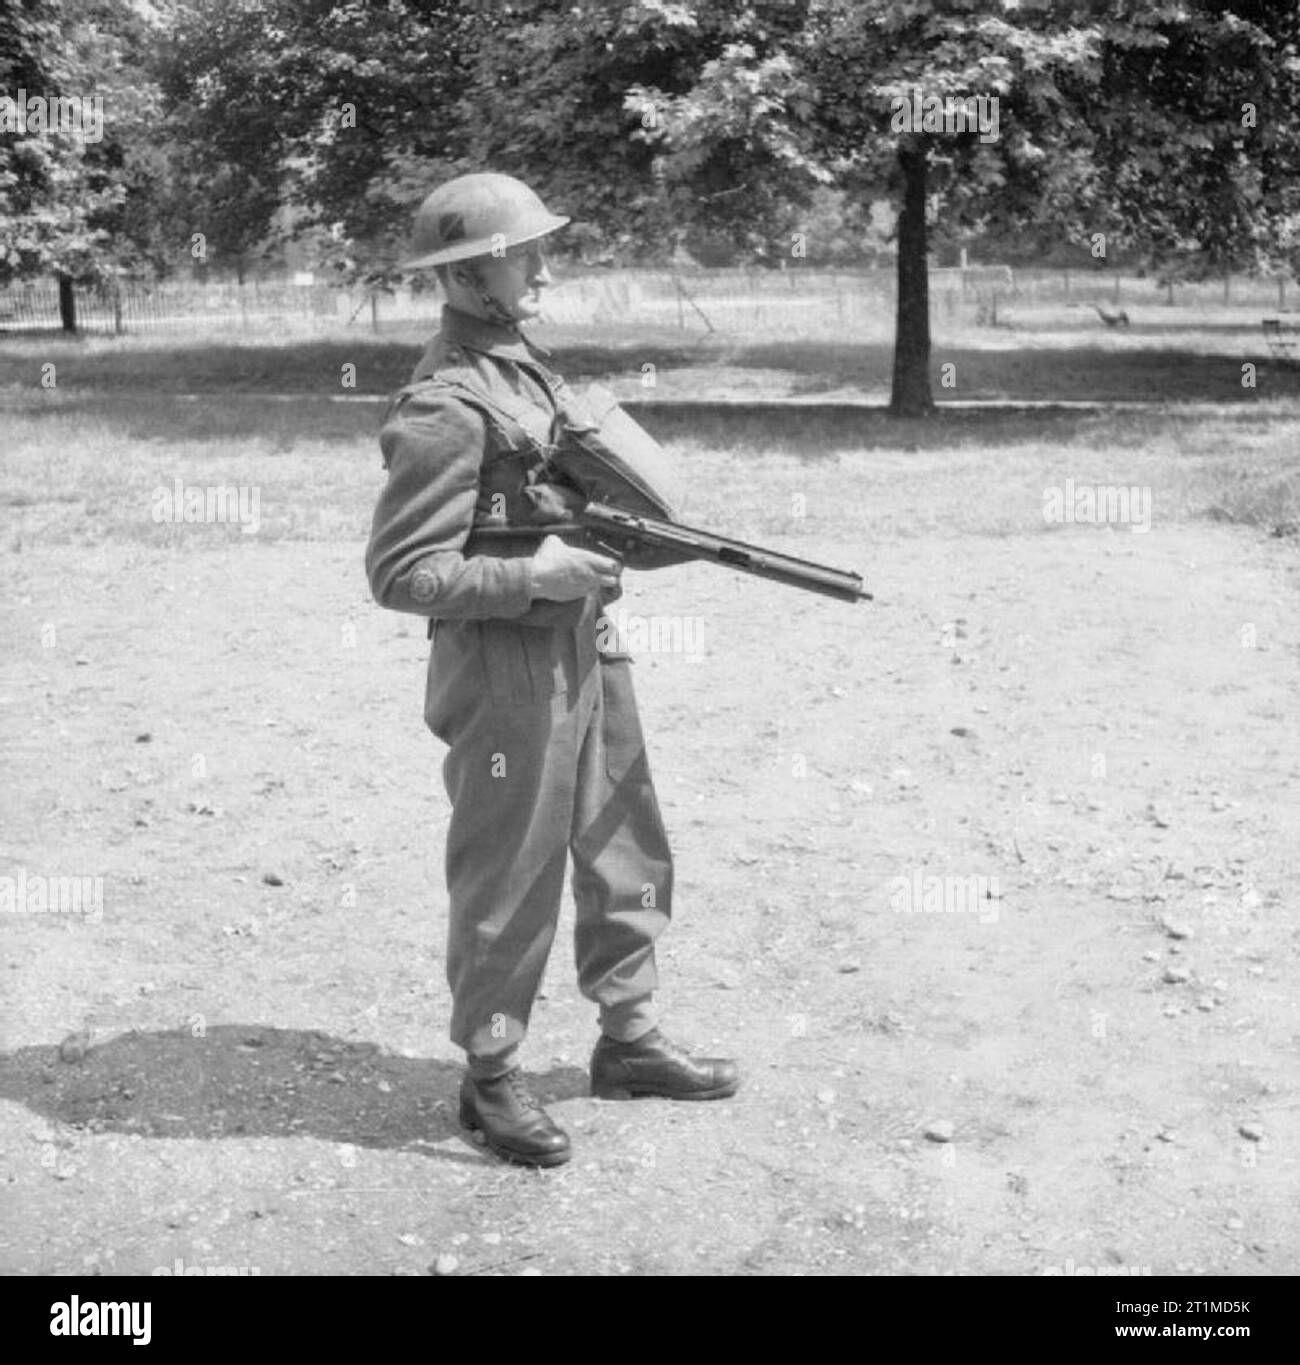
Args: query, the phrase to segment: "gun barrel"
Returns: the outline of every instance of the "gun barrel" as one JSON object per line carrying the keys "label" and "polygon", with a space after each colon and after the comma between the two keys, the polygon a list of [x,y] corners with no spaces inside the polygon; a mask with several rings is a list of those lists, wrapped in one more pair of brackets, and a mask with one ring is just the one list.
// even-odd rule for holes
{"label": "gun barrel", "polygon": [[590,503],[579,515],[580,523],[610,542],[623,538],[630,543],[639,542],[682,551],[685,558],[708,560],[736,570],[845,601],[873,600],[858,574],[807,561],[698,529],[620,510],[604,504]]}

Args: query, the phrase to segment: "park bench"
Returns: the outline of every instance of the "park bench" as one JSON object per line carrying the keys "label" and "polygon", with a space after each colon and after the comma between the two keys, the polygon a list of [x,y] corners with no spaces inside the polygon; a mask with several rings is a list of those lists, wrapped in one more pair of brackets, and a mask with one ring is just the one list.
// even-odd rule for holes
{"label": "park bench", "polygon": [[1266,342],[1272,355],[1280,360],[1291,361],[1300,360],[1300,313],[1288,313],[1262,319],[1262,326]]}

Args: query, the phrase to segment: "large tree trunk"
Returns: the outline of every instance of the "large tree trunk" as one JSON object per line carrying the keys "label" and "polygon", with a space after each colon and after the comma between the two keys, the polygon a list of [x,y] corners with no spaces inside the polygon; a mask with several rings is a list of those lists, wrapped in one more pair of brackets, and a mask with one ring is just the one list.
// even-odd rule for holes
{"label": "large tree trunk", "polygon": [[923,135],[905,135],[900,144],[898,155],[903,181],[902,207],[898,224],[898,250],[896,332],[891,401],[891,412],[897,416],[918,417],[934,411],[929,378],[930,344],[926,218],[927,156]]}
{"label": "large tree trunk", "polygon": [[62,330],[68,333],[73,333],[77,332],[74,282],[66,276],[60,276],[58,280],[59,296],[59,307]]}

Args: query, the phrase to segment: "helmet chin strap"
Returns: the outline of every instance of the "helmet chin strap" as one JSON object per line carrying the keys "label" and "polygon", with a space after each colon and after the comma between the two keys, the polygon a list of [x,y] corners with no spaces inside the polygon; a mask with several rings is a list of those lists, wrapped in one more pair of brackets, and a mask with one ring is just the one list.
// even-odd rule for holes
{"label": "helmet chin strap", "polygon": [[487,312],[491,320],[517,331],[519,325],[518,320],[505,307],[483,284],[478,268],[472,264],[467,264],[465,269],[471,280],[480,303]]}

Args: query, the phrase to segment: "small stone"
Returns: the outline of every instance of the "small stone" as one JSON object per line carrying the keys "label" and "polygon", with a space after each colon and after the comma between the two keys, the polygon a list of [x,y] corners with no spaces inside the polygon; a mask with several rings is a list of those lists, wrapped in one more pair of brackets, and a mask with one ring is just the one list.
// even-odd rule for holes
{"label": "small stone", "polygon": [[827,1088],[818,1091],[816,1095],[816,1099],[818,1103],[824,1106],[831,1106],[835,1102],[836,1092],[832,1089]]}
{"label": "small stone", "polygon": [[1226,1220],[1224,1227],[1230,1231],[1236,1231],[1244,1229],[1244,1223],[1242,1219],[1235,1217]]}
{"label": "small stone", "polygon": [[838,971],[842,974],[852,974],[861,971],[861,963],[850,961],[840,964]]}
{"label": "small stone", "polygon": [[1160,954],[1154,950],[1148,950],[1142,955],[1144,960],[1150,962],[1155,962],[1160,960]]}
{"label": "small stone", "polygon": [[455,1274],[460,1264],[459,1258],[452,1253],[441,1253],[436,1258],[433,1265],[433,1275],[438,1276],[450,1276]]}
{"label": "small stone", "polygon": [[1214,796],[1211,801],[1211,807],[1212,811],[1220,813],[1228,809],[1228,802],[1223,798],[1219,796]]}
{"label": "small stone", "polygon": [[522,1277],[535,1277],[542,1276],[544,1272],[539,1268],[530,1266],[523,1269],[518,1273]]}
{"label": "small stone", "polygon": [[1264,1137],[1264,1130],[1261,1124],[1253,1122],[1247,1122],[1239,1125],[1238,1131],[1241,1136],[1253,1142],[1261,1142]]}
{"label": "small stone", "polygon": [[494,1246],[500,1244],[502,1237],[501,1233],[497,1232],[482,1233],[482,1240],[485,1244]]}
{"label": "small stone", "polygon": [[1137,893],[1132,889],[1116,884],[1111,886],[1107,893],[1107,898],[1114,901],[1127,902],[1132,901],[1136,899]]}
{"label": "small stone", "polygon": [[953,1141],[955,1134],[955,1126],[953,1122],[948,1120],[938,1120],[927,1125],[924,1130],[924,1135],[927,1139],[937,1143],[947,1143]]}
{"label": "small stone", "polygon": [[1206,994],[1198,997],[1196,1001],[1196,1009],[1206,1012],[1211,1012],[1216,1006],[1218,1002],[1213,995]]}
{"label": "small stone", "polygon": [[1194,937],[1194,930],[1184,922],[1171,917],[1165,916],[1160,919],[1160,926],[1168,937],[1179,940],[1188,939]]}
{"label": "small stone", "polygon": [[90,1035],[88,1030],[66,1036],[59,1045],[59,1055],[64,1062],[73,1063],[82,1062],[90,1049]]}
{"label": "small stone", "polygon": [[1171,965],[1166,968],[1163,974],[1163,980],[1167,983],[1173,984],[1186,983],[1190,978],[1190,972],[1186,967]]}
{"label": "small stone", "polygon": [[264,873],[261,881],[265,884],[274,887],[279,887],[284,885],[283,879],[277,874],[272,872]]}
{"label": "small stone", "polygon": [[1175,1141],[1176,1135],[1175,1130],[1167,1128],[1163,1128],[1155,1134],[1157,1140],[1166,1143],[1171,1143]]}
{"label": "small stone", "polygon": [[409,1247],[418,1247],[423,1245],[423,1240],[419,1235],[411,1233],[405,1233],[397,1236],[396,1240],[403,1245]]}

